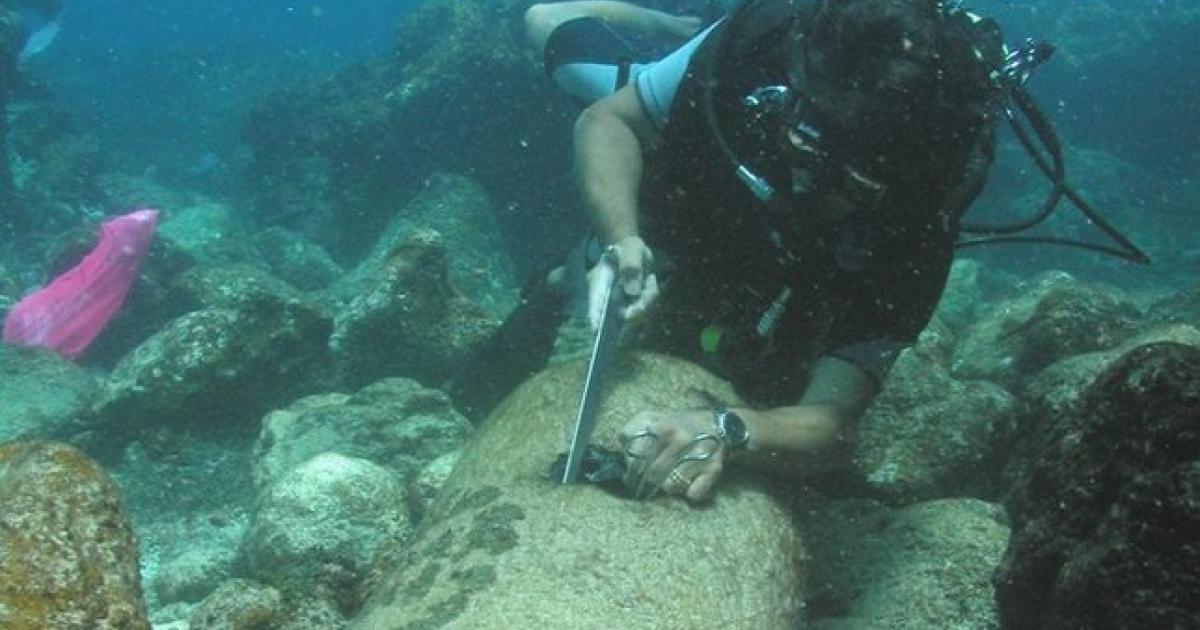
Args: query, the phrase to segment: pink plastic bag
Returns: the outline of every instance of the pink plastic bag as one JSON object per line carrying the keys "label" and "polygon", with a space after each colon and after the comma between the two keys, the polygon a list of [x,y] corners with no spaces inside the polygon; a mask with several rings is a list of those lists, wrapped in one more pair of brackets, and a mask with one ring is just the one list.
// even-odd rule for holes
{"label": "pink plastic bag", "polygon": [[56,278],[46,286],[21,300],[6,316],[2,340],[15,345],[46,347],[70,359],[76,359],[93,341],[120,307],[137,277],[140,265],[148,249],[159,215],[158,210],[142,209],[112,219],[102,224],[97,246],[75,266]]}

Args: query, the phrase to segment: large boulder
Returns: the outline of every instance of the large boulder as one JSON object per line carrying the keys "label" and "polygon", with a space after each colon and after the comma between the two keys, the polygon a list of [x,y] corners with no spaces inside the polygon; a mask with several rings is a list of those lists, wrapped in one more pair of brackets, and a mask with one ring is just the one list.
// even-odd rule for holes
{"label": "large boulder", "polygon": [[256,234],[254,241],[259,254],[274,275],[302,290],[310,291],[327,287],[342,277],[344,271],[321,246],[308,240],[301,234],[279,227],[270,227]]}
{"label": "large boulder", "polygon": [[436,232],[422,230],[411,234],[389,251],[385,261],[372,271],[364,287],[337,315],[331,343],[339,375],[345,386],[357,388],[384,377],[401,376],[413,378],[427,385],[437,385],[445,381],[466,358],[469,348],[493,330],[497,323],[473,303],[462,296],[448,282],[448,253],[442,236]]}
{"label": "large boulder", "polygon": [[470,423],[454,410],[448,397],[442,391],[426,388],[411,379],[393,378],[379,381],[353,394],[322,394],[303,398],[284,409],[274,411],[266,415],[252,455],[252,472],[256,486],[263,488],[299,464],[318,454],[329,452],[368,460],[391,469],[406,481],[415,478],[429,463],[442,456],[460,450],[473,429]]}
{"label": "large boulder", "polygon": [[293,600],[322,599],[332,609],[356,610],[358,605],[358,583],[383,550],[403,544],[411,532],[403,484],[394,473],[368,461],[327,453],[308,460],[274,482],[261,493],[254,518],[243,544],[243,560],[250,576],[279,589]]}
{"label": "large boulder", "polygon": [[265,412],[295,397],[311,392],[330,365],[327,342],[333,322],[316,307],[303,302],[264,296],[251,299],[234,307],[207,307],[179,317],[124,358],[109,376],[97,408],[106,423],[127,433],[163,424],[251,428]]}
{"label": "large boulder", "polygon": [[1200,494],[1200,349],[1173,343],[1157,343],[1133,349],[1115,363],[1090,387],[1078,412],[1057,418],[1028,474],[1021,480],[1008,504],[1014,532],[996,581],[1001,617],[1004,628],[1098,628],[1179,628],[1200,626],[1200,573],[1200,506],[1194,498]]}
{"label": "large boulder", "polygon": [[95,464],[70,446],[40,442],[14,442],[0,445],[0,551],[0,627],[15,629],[56,628],[85,628],[101,630],[128,630],[149,629],[138,577],[138,559],[136,543],[114,482]]}
{"label": "large boulder", "polygon": [[385,266],[389,257],[411,235],[422,230],[434,231],[441,235],[446,248],[451,252],[448,267],[448,281],[457,290],[490,313],[498,315],[508,312],[516,303],[516,283],[512,261],[496,238],[498,232],[497,217],[486,192],[475,182],[461,175],[434,173],[415,197],[400,208],[365,259],[360,264],[345,288],[353,289],[362,282],[362,278]]}
{"label": "large boulder", "polygon": [[[802,537],[784,500],[749,476],[728,471],[712,504],[700,510],[672,497],[643,502],[620,500],[593,486],[563,487],[547,479],[547,468],[561,450],[585,369],[581,363],[555,365],[525,383],[494,412],[468,447],[411,543],[381,572],[371,600],[351,627],[362,629],[437,628],[474,630],[551,627],[592,628],[696,628],[737,627],[769,630],[802,627],[804,606]],[[725,400],[736,400],[730,387],[695,366],[663,356],[640,354],[620,357],[613,373],[618,374],[600,411],[593,442],[615,448],[617,430],[638,409],[702,406],[705,392]]]}
{"label": "large boulder", "polygon": [[1024,390],[1025,398],[1032,407],[1031,415],[1037,418],[1056,418],[1066,414],[1077,412],[1087,389],[1105,370],[1126,353],[1139,346],[1160,342],[1173,342],[1200,348],[1200,330],[1190,325],[1182,324],[1169,324],[1152,327],[1132,337],[1114,349],[1077,355],[1063,359],[1049,366],[1030,379]]}
{"label": "large boulder", "polygon": [[159,237],[172,243],[198,264],[216,264],[253,261],[255,253],[245,229],[244,218],[239,216],[235,209],[223,204],[214,202],[202,202],[175,210],[162,222],[157,231]]}
{"label": "large boulder", "polygon": [[233,579],[224,583],[206,598],[189,614],[188,623],[191,628],[211,630],[251,630],[278,627],[278,619],[282,616],[284,605],[280,592],[274,588],[251,580],[241,579]]}
{"label": "large boulder", "polygon": [[917,351],[909,350],[902,354],[891,371],[882,392],[859,424],[854,454],[856,467],[874,493],[893,502],[906,503],[926,499],[987,493],[1002,465],[1002,454],[1014,435],[1020,406],[1014,397],[996,384],[981,380],[961,381],[951,377],[947,369]]}
{"label": "large boulder", "polygon": [[814,627],[820,630],[924,630],[934,628],[997,628],[999,619],[990,577],[1003,554],[1009,533],[1001,507],[973,499],[951,499],[926,502],[895,510],[869,500],[842,499],[830,501],[815,500],[805,519],[805,532],[810,540],[812,596],[808,611]]}
{"label": "large boulder", "polygon": [[1133,334],[1140,323],[1140,314],[1133,304],[1113,290],[1080,282],[1065,272],[1049,272],[1020,287],[1008,298],[993,305],[988,313],[968,331],[957,348],[953,368],[954,375],[959,378],[991,380],[1017,392],[1028,377],[1058,360],[1082,353],[1113,348]]}
{"label": "large boulder", "polygon": [[85,428],[92,404],[101,390],[92,374],[54,353],[37,348],[20,348],[0,343],[0,411],[0,443],[22,437],[52,437],[64,439]]}

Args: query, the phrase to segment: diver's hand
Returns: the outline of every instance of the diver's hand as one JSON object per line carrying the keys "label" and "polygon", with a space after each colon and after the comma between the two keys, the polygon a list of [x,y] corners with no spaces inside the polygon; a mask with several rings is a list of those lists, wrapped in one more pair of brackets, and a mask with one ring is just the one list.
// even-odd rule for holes
{"label": "diver's hand", "polygon": [[593,330],[599,327],[604,305],[604,291],[617,277],[627,305],[622,312],[624,319],[633,319],[644,313],[659,294],[656,276],[648,270],[653,261],[653,254],[640,237],[633,236],[621,240],[610,247],[600,261],[587,273],[588,297],[588,318]]}
{"label": "diver's hand", "polygon": [[682,495],[692,502],[702,501],[708,497],[721,476],[726,456],[724,443],[717,434],[712,410],[687,410],[689,411],[657,412],[648,411],[637,414],[621,431],[619,437],[625,453],[627,466],[625,482],[636,498],[647,498],[659,491],[673,495]]}

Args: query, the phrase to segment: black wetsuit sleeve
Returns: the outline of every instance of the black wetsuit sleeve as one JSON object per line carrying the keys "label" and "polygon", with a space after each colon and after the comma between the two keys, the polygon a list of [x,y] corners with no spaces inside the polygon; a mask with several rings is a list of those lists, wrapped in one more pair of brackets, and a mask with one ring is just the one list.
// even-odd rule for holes
{"label": "black wetsuit sleeve", "polygon": [[892,363],[901,350],[913,344],[929,322],[945,287],[953,257],[953,239],[947,235],[938,235],[934,238],[916,240],[907,255],[890,257],[875,264],[861,285],[850,288],[842,314],[833,324],[827,339],[827,354],[854,363],[882,383]]}

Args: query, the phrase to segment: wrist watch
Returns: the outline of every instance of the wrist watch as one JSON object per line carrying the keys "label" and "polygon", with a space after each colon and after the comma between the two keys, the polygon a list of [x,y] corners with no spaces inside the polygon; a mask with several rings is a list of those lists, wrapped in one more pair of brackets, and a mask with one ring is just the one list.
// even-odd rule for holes
{"label": "wrist watch", "polygon": [[735,412],[721,405],[714,410],[714,417],[718,434],[730,452],[734,452],[747,449],[750,438],[750,432],[743,419]]}

